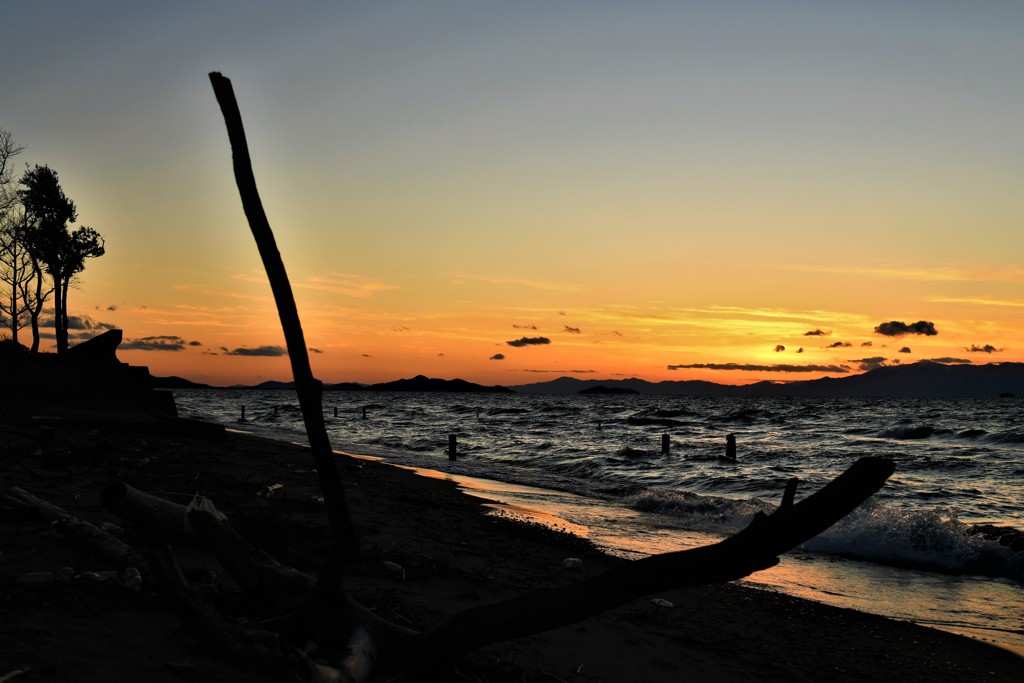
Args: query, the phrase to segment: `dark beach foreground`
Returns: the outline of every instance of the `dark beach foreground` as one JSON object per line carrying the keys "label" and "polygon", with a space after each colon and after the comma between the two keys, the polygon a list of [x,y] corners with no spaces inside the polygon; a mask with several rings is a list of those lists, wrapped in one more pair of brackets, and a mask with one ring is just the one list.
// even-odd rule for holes
{"label": "dark beach foreground", "polygon": [[[653,595],[672,607],[642,599],[573,625],[481,649],[436,676],[439,680],[520,681],[931,681],[1024,680],[1024,660],[1015,654],[944,632],[735,585],[717,585]],[[309,452],[302,447],[170,421],[126,420],[110,414],[42,420],[22,415],[0,423],[0,495],[19,487],[95,524],[112,523],[129,543],[142,542],[135,529],[102,506],[101,493],[109,481],[122,481],[184,504],[197,492],[211,498],[245,536],[283,562],[315,574],[328,541],[326,514],[311,498],[319,494]],[[401,469],[342,456],[337,459],[364,552],[347,569],[345,586],[354,597],[389,619],[418,630],[428,628],[455,612],[536,588],[567,584],[619,562],[599,553],[583,540],[486,514],[479,499],[461,494],[451,482],[420,477]],[[97,580],[84,574],[111,569],[60,539],[47,522],[8,502],[0,503],[0,643],[0,678],[22,669],[17,681],[94,681],[267,680],[260,671],[234,669],[198,643],[149,585],[133,591],[121,579]],[[187,577],[225,611],[252,625],[271,630],[277,617],[241,600],[238,589],[210,556],[198,548],[175,547]],[[37,572],[58,572],[68,566],[78,578],[67,581],[25,576]],[[565,568],[564,558],[581,558],[580,569]],[[270,495],[257,495],[273,484],[283,484]]]}

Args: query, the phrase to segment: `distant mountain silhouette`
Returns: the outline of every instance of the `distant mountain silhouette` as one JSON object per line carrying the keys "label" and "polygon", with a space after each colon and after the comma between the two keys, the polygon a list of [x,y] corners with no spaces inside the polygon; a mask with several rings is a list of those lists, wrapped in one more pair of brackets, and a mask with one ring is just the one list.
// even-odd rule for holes
{"label": "distant mountain silhouette", "polygon": [[370,385],[367,389],[374,391],[427,392],[464,392],[487,393],[512,393],[510,389],[500,386],[485,386],[468,382],[461,379],[448,380],[431,378],[421,375],[408,379],[402,379],[391,382]]}
{"label": "distant mountain silhouette", "polygon": [[912,364],[879,368],[862,374],[845,377],[778,383],[766,381],[744,386],[732,386],[700,381],[667,381],[655,383],[635,378],[619,380],[583,380],[565,377],[550,381],[510,387],[517,392],[540,394],[570,394],[600,386],[608,388],[627,388],[649,395],[728,396],[810,396],[833,397],[947,397],[951,398],[996,397],[1007,394],[1024,397],[1024,363],[994,363],[982,365],[950,365],[929,361],[920,361]]}
{"label": "distant mountain silhouette", "polygon": [[[723,396],[896,397],[946,397],[953,398],[1013,396],[1024,397],[1024,363],[993,363],[981,365],[948,365],[931,361],[920,361],[916,363],[880,368],[858,375],[781,383],[768,381],[742,386],[727,385],[704,381],[672,381],[652,382],[636,378],[620,379],[586,380],[564,377],[549,381],[508,387],[479,385],[460,379],[444,380],[419,375],[412,378],[369,385],[346,382],[324,386],[325,391],[469,392],[508,392],[534,394],[633,393],[648,395]],[[209,388],[178,377],[154,378],[156,388]],[[263,389],[294,389],[294,382],[267,381],[255,386],[236,386],[230,388]]]}
{"label": "distant mountain silhouette", "polygon": [[704,381],[664,381],[656,383],[636,378],[617,380],[581,380],[569,377],[562,377],[551,381],[524,385],[516,385],[509,388],[521,393],[550,394],[575,394],[598,387],[609,389],[628,389],[640,394],[658,395],[736,395],[739,387]]}
{"label": "distant mountain silhouette", "polygon": [[177,376],[172,376],[162,377],[152,376],[152,387],[160,389],[169,389],[214,388],[207,384],[199,383]]}
{"label": "distant mountain silhouette", "polygon": [[627,387],[609,387],[602,384],[582,389],[576,393],[583,395],[605,395],[609,394],[626,395],[636,395],[640,393],[638,390]]}

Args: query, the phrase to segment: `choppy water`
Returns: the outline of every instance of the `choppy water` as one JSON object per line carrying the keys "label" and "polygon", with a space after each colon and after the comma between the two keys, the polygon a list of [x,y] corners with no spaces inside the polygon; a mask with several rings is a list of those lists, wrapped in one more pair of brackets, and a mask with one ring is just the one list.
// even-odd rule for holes
{"label": "choppy water", "polygon": [[[771,511],[790,477],[799,477],[803,493],[816,490],[860,457],[874,454],[895,459],[898,469],[885,488],[865,506],[788,557],[779,568],[756,575],[753,580],[795,594],[968,633],[1024,651],[1024,555],[973,532],[981,524],[1024,529],[1024,402],[1014,399],[848,399],[389,393],[339,392],[325,395],[324,410],[333,447],[349,452],[382,457],[394,463],[516,484],[500,494],[510,505],[552,512],[612,551],[627,555],[659,552],[708,542],[744,527],[757,510]],[[302,419],[294,393],[285,391],[175,390],[179,413],[278,438],[304,441]],[[726,434],[737,435],[738,462],[723,461]],[[449,434],[457,436],[459,459],[453,463],[447,456]],[[669,435],[669,454],[662,453],[662,437]],[[501,497],[488,484],[489,497]],[[247,420],[239,421],[243,404]]]}

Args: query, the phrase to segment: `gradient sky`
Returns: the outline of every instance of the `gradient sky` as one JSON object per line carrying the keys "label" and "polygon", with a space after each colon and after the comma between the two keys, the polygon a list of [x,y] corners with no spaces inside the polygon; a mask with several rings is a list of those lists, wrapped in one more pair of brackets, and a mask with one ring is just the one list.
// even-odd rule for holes
{"label": "gradient sky", "polygon": [[[886,364],[935,358],[977,363],[1024,360],[1024,3],[1019,0],[860,2],[263,2],[38,2],[5,6],[4,56],[0,63],[0,125],[27,147],[17,164],[50,164],[79,208],[79,220],[105,235],[108,254],[90,262],[68,304],[82,335],[113,325],[124,330],[121,360],[216,385],[290,378],[278,319],[233,181],[227,137],[206,73],[217,70],[232,80],[245,123],[261,194],[294,287],[315,372],[323,381],[385,381],[417,374],[509,385],[573,375],[584,378],[706,379],[726,383],[839,376]],[[909,333],[890,337],[874,330],[890,320],[907,324]],[[915,334],[917,321],[932,322],[936,335]]]}

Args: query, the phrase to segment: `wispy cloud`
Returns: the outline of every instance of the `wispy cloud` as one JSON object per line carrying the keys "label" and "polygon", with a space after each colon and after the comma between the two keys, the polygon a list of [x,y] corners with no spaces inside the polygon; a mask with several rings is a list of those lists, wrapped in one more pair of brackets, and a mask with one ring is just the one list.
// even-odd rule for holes
{"label": "wispy cloud", "polygon": [[546,291],[569,292],[573,293],[587,291],[585,287],[578,285],[541,280],[536,280],[504,276],[475,275],[461,274],[456,277],[455,284],[463,284],[463,281],[481,282],[498,285],[509,285]]}
{"label": "wispy cloud", "polygon": [[960,304],[982,306],[1001,307],[1024,308],[1024,301],[1015,299],[984,298],[952,297],[932,297],[926,300],[930,302],[939,303]]}
{"label": "wispy cloud", "polygon": [[359,299],[366,299],[380,292],[389,291],[399,289],[397,285],[387,283],[359,274],[336,273],[323,276],[310,276],[294,285],[299,288],[325,291]]}
{"label": "wispy cloud", "polygon": [[548,370],[544,369],[527,369],[523,368],[522,372],[532,373],[549,374],[553,373],[558,374],[595,374],[597,371],[590,369],[552,369]]}
{"label": "wispy cloud", "polygon": [[224,349],[226,355],[259,357],[274,357],[286,355],[287,353],[286,349],[280,346],[274,345],[267,345],[255,347],[242,347],[231,350]]}
{"label": "wispy cloud", "polygon": [[134,339],[129,339],[122,342],[119,348],[125,350],[158,351],[167,351],[176,352],[183,351],[189,343],[179,336],[173,335],[162,335],[158,336],[151,336]]}
{"label": "wispy cloud", "polygon": [[822,273],[843,274],[889,279],[910,280],[922,282],[977,282],[982,281],[1024,284],[1024,269],[1016,266],[998,267],[940,267],[924,268],[916,266],[906,266],[894,265],[874,267],[820,266],[814,265],[776,265],[780,269]]}
{"label": "wispy cloud", "polygon": [[692,369],[704,369],[734,371],[749,371],[795,373],[810,373],[823,372],[846,373],[851,369],[844,365],[802,365],[780,364],[763,365],[755,364],[723,363],[697,363],[691,364],[668,365],[667,370]]}

